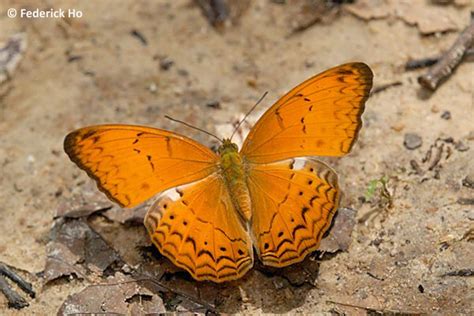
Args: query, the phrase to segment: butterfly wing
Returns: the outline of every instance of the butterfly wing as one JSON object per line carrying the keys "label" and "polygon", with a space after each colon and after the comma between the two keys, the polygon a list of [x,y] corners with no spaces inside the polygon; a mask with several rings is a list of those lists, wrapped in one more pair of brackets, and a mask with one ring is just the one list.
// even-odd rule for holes
{"label": "butterfly wing", "polygon": [[253,164],[248,177],[248,185],[254,209],[251,225],[255,247],[262,262],[266,265],[278,267],[286,266],[303,260],[305,256],[318,248],[321,238],[330,226],[333,216],[337,209],[340,194],[338,186],[336,173],[323,163],[313,158],[296,158],[267,164]]}
{"label": "butterfly wing", "polygon": [[101,125],[82,128],[67,135],[64,142],[64,148],[71,160],[84,170],[96,181],[99,188],[112,200],[125,207],[133,207],[152,197],[159,192],[175,186],[199,180],[213,173],[217,168],[218,157],[210,150],[202,145],[190,139],[175,133],[152,128],[128,125]]}
{"label": "butterfly wing", "polygon": [[243,145],[241,153],[250,162],[263,163],[301,156],[342,156],[349,152],[356,138],[361,125],[361,116],[372,85],[373,74],[368,66],[362,63],[349,63],[330,69],[307,80],[290,91],[278,101],[263,115],[250,132]]}
{"label": "butterfly wing", "polygon": [[233,205],[226,187],[221,176],[217,174],[213,174],[200,181],[172,189],[163,193],[149,210],[145,218],[145,224],[153,242],[162,254],[166,256],[176,265],[185,269],[197,280],[209,280],[215,282],[220,282],[238,279],[246,273],[253,265],[252,245],[250,237]]}

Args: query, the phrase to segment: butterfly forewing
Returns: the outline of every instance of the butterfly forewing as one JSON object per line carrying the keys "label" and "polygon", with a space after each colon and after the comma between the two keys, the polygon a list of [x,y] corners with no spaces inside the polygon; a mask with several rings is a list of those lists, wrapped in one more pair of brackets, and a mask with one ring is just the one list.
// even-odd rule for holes
{"label": "butterfly forewing", "polygon": [[68,134],[64,143],[64,149],[71,159],[91,177],[95,179],[100,190],[107,194],[110,199],[126,207],[133,207],[154,196],[159,192],[175,186],[195,181],[205,177],[217,170],[218,156],[204,146],[186,137],[167,131],[146,127],[126,125],[102,125],[83,128]]}
{"label": "butterfly forewing", "polygon": [[261,118],[250,132],[243,145],[241,153],[247,160],[256,163],[263,163],[301,156],[341,156],[347,154],[354,143],[361,125],[361,116],[372,85],[372,73],[369,67],[362,63],[349,63],[328,70],[307,80],[294,88],[272,106]]}

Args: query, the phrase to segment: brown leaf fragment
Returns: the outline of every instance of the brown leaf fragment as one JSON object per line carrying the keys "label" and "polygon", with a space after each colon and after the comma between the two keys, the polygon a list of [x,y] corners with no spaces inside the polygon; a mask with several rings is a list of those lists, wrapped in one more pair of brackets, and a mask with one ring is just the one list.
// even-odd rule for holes
{"label": "brown leaf fragment", "polygon": [[346,6],[345,9],[352,14],[359,18],[364,20],[379,19],[385,18],[391,15],[391,9],[389,5],[387,0],[360,0],[352,4]]}
{"label": "brown leaf fragment", "polygon": [[349,208],[339,208],[333,220],[333,224],[329,231],[328,235],[322,239],[319,249],[319,251],[334,253],[338,251],[345,251],[349,248],[351,241],[351,236],[355,223],[356,223],[355,218],[356,210]]}
{"label": "brown leaf fragment", "polygon": [[167,313],[162,300],[157,291],[144,286],[140,281],[137,281],[119,274],[118,276],[110,279],[104,284],[100,284],[90,285],[80,292],[69,296],[58,311],[58,315],[85,314],[97,313],[98,314],[110,314],[115,313],[123,315],[139,315],[158,314]]}
{"label": "brown leaf fragment", "polygon": [[12,36],[4,43],[0,43],[0,84],[9,78],[10,78],[19,63],[26,48],[26,35],[23,33],[19,33]]}
{"label": "brown leaf fragment", "polygon": [[112,221],[122,223],[120,224],[139,225],[143,225],[144,218],[148,210],[152,203],[146,203],[135,208],[125,209],[118,207],[113,207],[105,211],[103,214],[106,218]]}
{"label": "brown leaf fragment", "polygon": [[212,26],[218,29],[224,28],[228,24],[236,24],[240,18],[250,5],[250,1],[248,0],[235,1],[223,0],[194,0],[195,3],[201,8],[202,12]]}
{"label": "brown leaf fragment", "polygon": [[96,188],[91,186],[87,186],[80,194],[74,195],[65,202],[60,203],[56,210],[55,218],[59,217],[74,218],[87,217],[95,213],[101,212],[106,210],[112,208],[112,203],[100,192]]}
{"label": "brown leaf fragment", "polygon": [[338,17],[342,4],[354,2],[352,1],[325,1],[303,0],[290,0],[287,4],[287,20],[292,33],[296,33],[304,31],[316,24],[321,23],[330,23]]}
{"label": "brown leaf fragment", "polygon": [[86,278],[86,274],[93,273],[102,275],[106,269],[115,264],[121,263],[122,261],[118,253],[107,244],[101,236],[90,227],[84,219],[72,219],[60,218],[54,221],[53,227],[50,233],[50,240],[47,246],[47,258],[44,276],[46,283],[61,277],[74,275],[81,278]]}
{"label": "brown leaf fragment", "polygon": [[443,32],[455,31],[461,28],[461,23],[459,22],[458,13],[455,8],[447,8],[434,5],[426,6],[423,1],[410,1],[388,0],[360,0],[355,3],[345,6],[346,10],[357,17],[366,20],[389,18],[394,18],[399,19],[410,25],[416,26],[421,34],[425,35]]}
{"label": "brown leaf fragment", "polygon": [[264,266],[259,260],[255,264],[255,269],[259,271],[265,275],[269,277],[276,277],[277,282],[281,277],[288,282],[291,286],[295,287],[299,287],[305,285],[314,285],[318,274],[319,268],[319,262],[312,257],[308,255],[302,262],[298,263],[282,268],[277,268],[268,266]]}
{"label": "brown leaf fragment", "polygon": [[182,312],[206,313],[206,311],[214,311],[225,285],[206,282],[197,283],[189,277],[189,278],[178,272],[178,273],[168,276],[161,280],[160,284],[168,289],[170,297],[170,299],[167,303],[171,309]]}

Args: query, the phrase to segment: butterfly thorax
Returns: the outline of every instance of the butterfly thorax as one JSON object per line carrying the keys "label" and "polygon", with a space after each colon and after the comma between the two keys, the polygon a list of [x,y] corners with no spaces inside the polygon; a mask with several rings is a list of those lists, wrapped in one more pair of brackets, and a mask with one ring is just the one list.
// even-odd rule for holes
{"label": "butterfly thorax", "polygon": [[220,165],[225,182],[234,205],[239,212],[246,220],[250,220],[251,216],[251,206],[250,197],[246,181],[246,176],[244,163],[241,156],[238,151],[238,146],[230,141],[229,139],[224,139],[223,144],[219,147],[218,151],[220,155]]}

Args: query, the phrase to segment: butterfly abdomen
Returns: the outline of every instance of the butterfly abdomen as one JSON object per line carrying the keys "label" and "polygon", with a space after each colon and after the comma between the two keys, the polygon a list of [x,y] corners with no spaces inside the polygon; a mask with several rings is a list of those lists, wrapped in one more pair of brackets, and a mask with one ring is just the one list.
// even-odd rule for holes
{"label": "butterfly abdomen", "polygon": [[251,203],[250,196],[245,178],[246,176],[243,163],[242,158],[238,152],[238,148],[233,144],[224,142],[220,150],[220,162],[222,173],[224,179],[234,206],[245,220],[249,221],[251,217]]}

